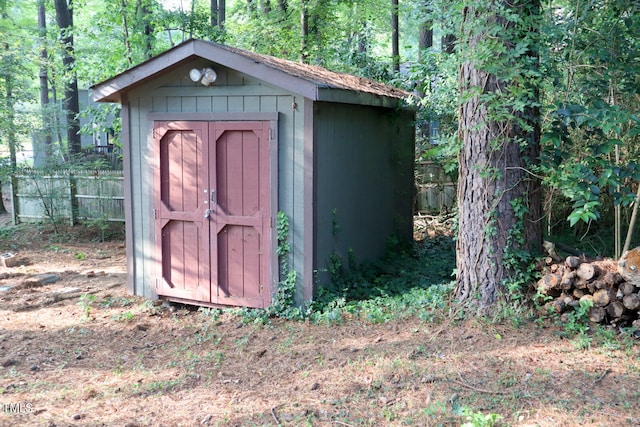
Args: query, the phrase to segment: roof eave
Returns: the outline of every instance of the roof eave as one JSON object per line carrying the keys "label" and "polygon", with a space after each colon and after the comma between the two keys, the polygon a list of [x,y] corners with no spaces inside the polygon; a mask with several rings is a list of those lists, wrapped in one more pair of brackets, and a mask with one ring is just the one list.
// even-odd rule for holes
{"label": "roof eave", "polygon": [[240,71],[248,75],[312,100],[317,100],[318,96],[317,83],[291,75],[265,64],[237,54],[215,45],[198,40],[190,40],[169,50],[114,77],[91,86],[93,102],[121,102],[123,93],[152,79],[160,73],[181,63],[197,57]]}
{"label": "roof eave", "polygon": [[318,92],[317,101],[364,105],[369,106],[389,108],[399,108],[410,109],[405,99],[381,95],[365,92],[360,92],[324,86],[318,88]]}
{"label": "roof eave", "polygon": [[120,102],[122,93],[131,89],[153,78],[167,69],[188,60],[194,56],[194,44],[195,40],[190,40],[153,58],[129,69],[114,77],[91,86],[93,99],[94,102]]}

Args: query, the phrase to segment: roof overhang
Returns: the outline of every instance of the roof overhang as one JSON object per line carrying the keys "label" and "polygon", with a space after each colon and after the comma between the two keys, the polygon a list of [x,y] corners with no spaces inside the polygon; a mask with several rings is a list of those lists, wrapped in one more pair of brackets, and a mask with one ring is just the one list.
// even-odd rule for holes
{"label": "roof overhang", "polygon": [[193,39],[187,41],[117,75],[91,87],[93,100],[97,102],[121,102],[125,93],[156,78],[179,65],[201,58],[243,73],[271,85],[276,86],[314,101],[335,102],[389,107],[391,108],[403,106],[403,99],[399,97],[386,96],[372,93],[335,87],[308,77],[300,77],[259,59],[268,57],[237,50],[214,43]]}

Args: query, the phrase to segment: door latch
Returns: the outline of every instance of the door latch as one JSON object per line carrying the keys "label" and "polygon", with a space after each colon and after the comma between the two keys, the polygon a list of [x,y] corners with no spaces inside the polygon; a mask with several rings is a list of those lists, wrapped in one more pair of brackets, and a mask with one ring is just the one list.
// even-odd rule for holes
{"label": "door latch", "polygon": [[209,219],[211,215],[212,211],[211,209],[206,209],[204,214],[204,218],[207,219]]}

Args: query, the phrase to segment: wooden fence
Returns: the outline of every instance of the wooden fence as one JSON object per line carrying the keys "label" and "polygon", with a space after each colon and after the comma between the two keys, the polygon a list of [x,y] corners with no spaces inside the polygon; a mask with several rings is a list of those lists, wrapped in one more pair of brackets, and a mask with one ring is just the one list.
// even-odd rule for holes
{"label": "wooden fence", "polygon": [[416,176],[416,191],[415,210],[419,213],[446,213],[455,209],[457,201],[457,184],[454,179],[448,176],[439,164],[432,162],[418,162],[416,165],[415,178]]}
{"label": "wooden fence", "polygon": [[86,171],[51,171],[25,170],[14,174],[11,178],[11,194],[13,217],[14,223],[27,222],[39,222],[53,220],[60,220],[67,221],[71,224],[83,221],[99,220],[124,222],[124,180],[122,171],[104,171],[100,170]]}

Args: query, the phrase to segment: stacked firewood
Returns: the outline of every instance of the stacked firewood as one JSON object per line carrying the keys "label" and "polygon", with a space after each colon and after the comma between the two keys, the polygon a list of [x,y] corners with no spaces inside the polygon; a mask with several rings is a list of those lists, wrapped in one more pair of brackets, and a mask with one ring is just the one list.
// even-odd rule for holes
{"label": "stacked firewood", "polygon": [[571,311],[580,306],[580,302],[588,300],[592,302],[588,315],[590,320],[595,323],[607,323],[617,326],[640,326],[639,314],[640,306],[640,299],[639,288],[632,283],[625,280],[618,271],[617,262],[610,260],[587,261],[584,257],[570,256],[562,262],[555,262],[549,258],[543,270],[543,275],[537,284],[537,289],[541,295],[554,298],[546,303],[545,308],[550,312],[555,312],[564,317]]}

